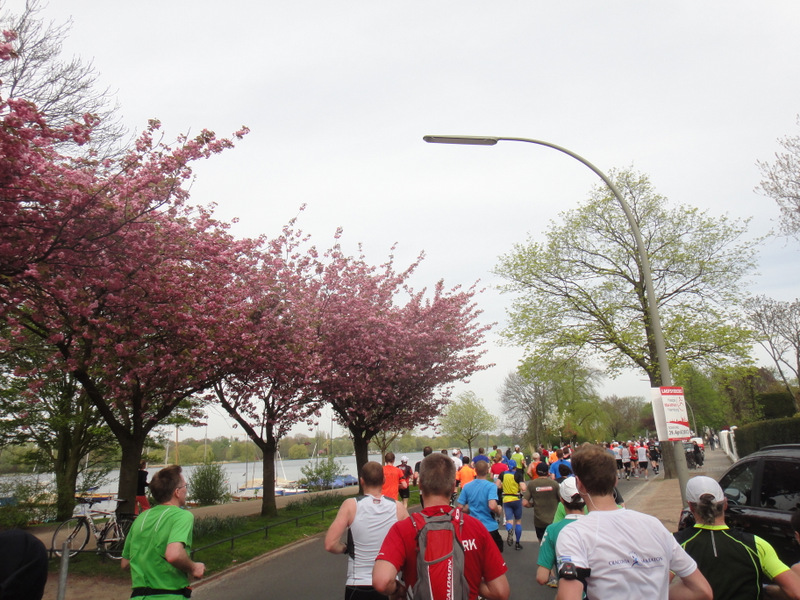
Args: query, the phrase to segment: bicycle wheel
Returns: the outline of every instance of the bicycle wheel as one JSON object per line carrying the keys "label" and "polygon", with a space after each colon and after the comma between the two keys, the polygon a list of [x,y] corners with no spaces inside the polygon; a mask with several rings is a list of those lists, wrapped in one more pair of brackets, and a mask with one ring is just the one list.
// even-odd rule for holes
{"label": "bicycle wheel", "polygon": [[113,520],[108,523],[104,529],[98,542],[98,548],[108,556],[113,559],[117,560],[121,559],[126,536],[134,520],[128,517],[122,517],[118,520]]}
{"label": "bicycle wheel", "polygon": [[61,523],[54,533],[51,547],[56,556],[61,557],[63,548],[65,542],[69,541],[69,557],[74,556],[84,548],[88,542],[90,534],[89,525],[84,517],[73,517]]}

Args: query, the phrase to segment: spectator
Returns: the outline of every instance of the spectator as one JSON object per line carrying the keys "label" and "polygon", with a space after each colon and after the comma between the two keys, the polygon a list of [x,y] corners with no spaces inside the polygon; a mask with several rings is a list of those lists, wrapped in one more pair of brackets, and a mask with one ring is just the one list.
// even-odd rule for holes
{"label": "spectator", "polygon": [[148,471],[146,471],[146,461],[142,460],[139,465],[137,484],[137,488],[135,510],[135,514],[137,514],[141,511],[151,508],[145,490],[148,486],[147,477],[148,479]]}

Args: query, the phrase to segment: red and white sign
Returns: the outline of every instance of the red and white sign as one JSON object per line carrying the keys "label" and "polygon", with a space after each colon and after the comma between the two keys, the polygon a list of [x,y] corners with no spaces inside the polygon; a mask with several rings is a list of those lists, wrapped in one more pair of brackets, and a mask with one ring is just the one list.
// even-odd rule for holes
{"label": "red and white sign", "polygon": [[660,440],[665,441],[672,441],[687,440],[691,438],[691,431],[689,426],[688,415],[683,388],[679,387],[666,386],[658,388],[652,388],[652,403],[657,432]]}

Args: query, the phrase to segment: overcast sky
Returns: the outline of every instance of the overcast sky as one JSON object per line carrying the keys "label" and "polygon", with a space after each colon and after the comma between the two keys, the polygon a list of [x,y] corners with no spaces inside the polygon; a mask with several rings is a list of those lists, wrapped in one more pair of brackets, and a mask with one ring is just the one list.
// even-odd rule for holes
{"label": "overcast sky", "polygon": [[[217,203],[219,219],[242,219],[234,231],[242,235],[274,234],[307,203],[298,224],[325,248],[337,227],[344,227],[346,247],[362,243],[371,261],[382,262],[396,241],[398,265],[408,265],[421,250],[427,255],[414,284],[429,287],[442,277],[449,286],[480,281],[489,288],[479,301],[486,321],[503,323],[510,299],[494,291],[496,258],[530,235],[538,239],[558,211],[576,207],[600,180],[583,165],[551,149],[511,142],[492,147],[432,146],[421,141],[424,134],[502,135],[543,139],[570,148],[604,170],[631,166],[648,174],[657,191],[673,201],[752,220],[752,235],[763,235],[776,225],[777,206],[754,191],[761,178],[755,161],[771,159],[780,137],[797,134],[800,109],[800,4],[796,1],[550,2],[535,0],[494,2],[462,1],[273,1],[141,0],[125,3],[102,0],[53,1],[44,13],[55,21],[74,20],[64,52],[94,62],[103,82],[116,94],[126,126],[140,131],[151,117],[162,120],[167,139],[208,128],[226,136],[244,124],[253,131],[234,149],[195,167],[194,203]],[[760,273],[748,290],[787,300],[797,298],[799,242],[776,238],[762,249]],[[498,390],[522,352],[499,346],[491,333],[487,360],[497,364],[456,389],[473,389],[499,416]],[[644,374],[632,373],[602,386],[604,394],[650,396]],[[208,435],[231,434],[229,425],[215,423]],[[23,0],[1,2],[4,8],[18,10]]]}

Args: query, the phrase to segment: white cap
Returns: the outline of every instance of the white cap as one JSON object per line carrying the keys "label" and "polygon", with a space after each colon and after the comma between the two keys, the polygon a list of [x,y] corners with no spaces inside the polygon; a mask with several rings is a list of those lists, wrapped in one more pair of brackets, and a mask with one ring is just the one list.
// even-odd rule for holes
{"label": "white cap", "polygon": [[686,487],[686,497],[688,502],[698,503],[702,495],[711,494],[716,502],[721,502],[725,497],[723,491],[717,481],[707,476],[696,476],[689,480]]}
{"label": "white cap", "polygon": [[457,448],[453,448],[455,449],[452,449],[452,455],[454,456],[458,455],[459,450]]}
{"label": "white cap", "polygon": [[[564,479],[560,484],[559,492],[562,499],[566,502],[575,502],[581,499],[576,483],[576,479],[573,475]],[[578,495],[578,499],[574,497]]]}
{"label": "white cap", "polygon": [[406,456],[402,456],[401,461],[401,463],[407,463],[408,461],[408,457]]}
{"label": "white cap", "polygon": [[518,450],[520,449],[520,446],[519,445],[515,445],[515,449]]}

